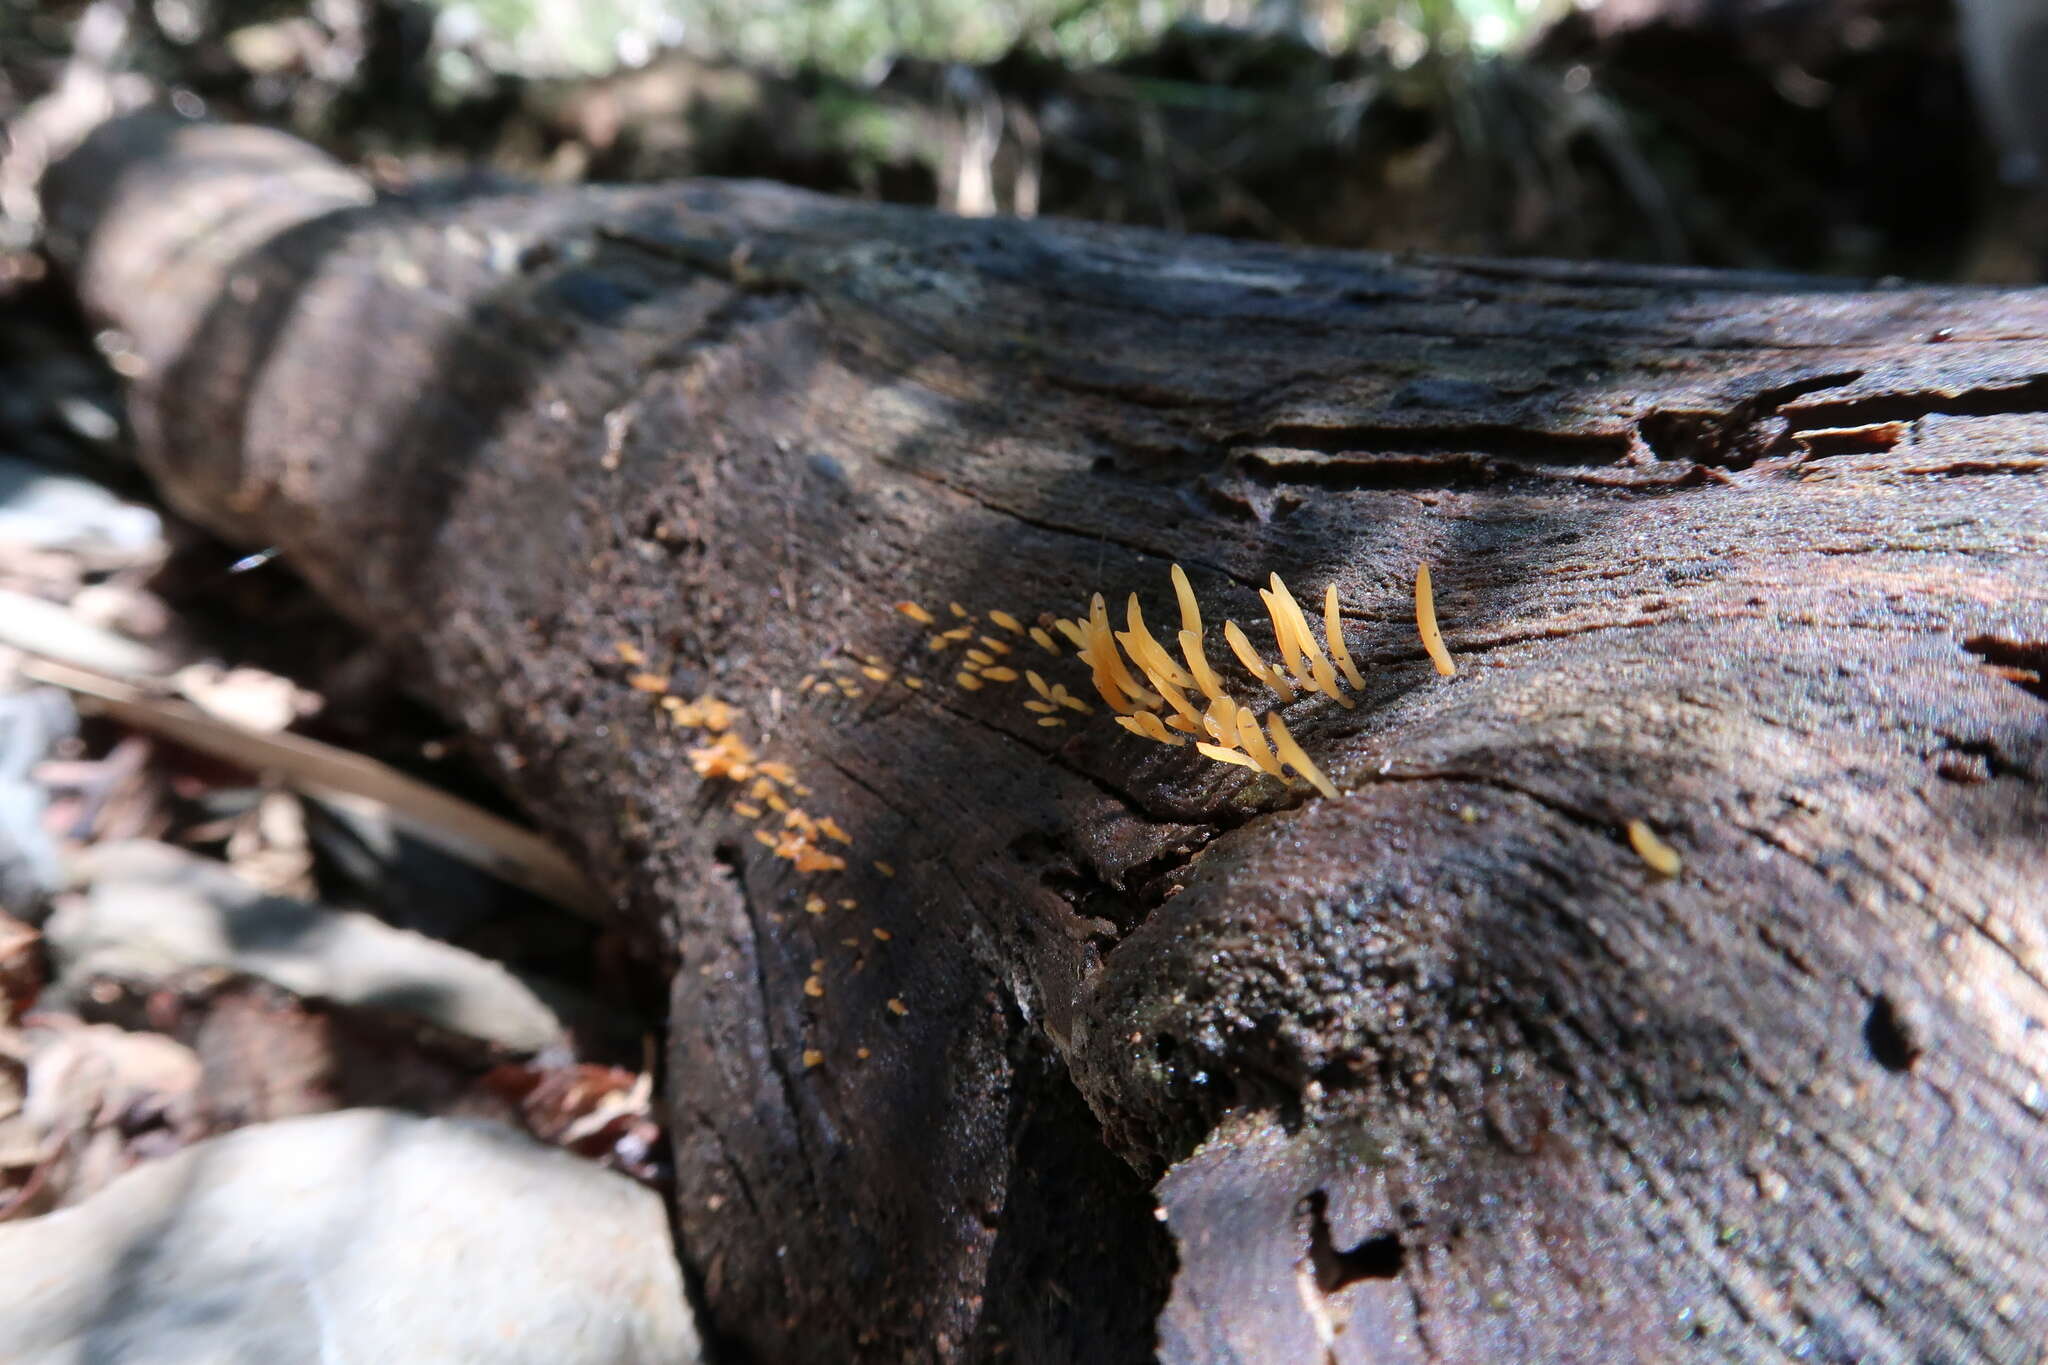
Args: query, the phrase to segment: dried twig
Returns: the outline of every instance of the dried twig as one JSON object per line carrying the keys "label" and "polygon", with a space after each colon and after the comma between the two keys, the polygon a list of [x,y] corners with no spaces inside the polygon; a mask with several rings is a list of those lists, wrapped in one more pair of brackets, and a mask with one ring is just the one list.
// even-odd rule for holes
{"label": "dried twig", "polygon": [[335,804],[358,806],[363,800],[376,803],[417,838],[567,908],[596,918],[606,903],[562,851],[541,836],[362,755],[298,735],[263,733],[217,718],[183,701],[155,698],[125,683],[62,664],[39,660],[22,664],[23,675],[72,692],[93,709],[124,723],[261,774],[273,776],[306,795]]}

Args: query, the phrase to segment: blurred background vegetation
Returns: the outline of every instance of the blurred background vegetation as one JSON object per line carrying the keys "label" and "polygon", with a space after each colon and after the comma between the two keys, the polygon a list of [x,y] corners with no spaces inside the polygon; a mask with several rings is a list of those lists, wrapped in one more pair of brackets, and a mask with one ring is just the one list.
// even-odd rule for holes
{"label": "blurred background vegetation", "polygon": [[1499,51],[1530,29],[1543,11],[1558,12],[1569,0],[1176,0],[802,0],[778,5],[736,0],[600,0],[576,5],[550,0],[443,0],[435,6],[451,23],[487,37],[503,66],[538,74],[601,74],[623,61],[641,60],[655,48],[682,43],[764,67],[785,70],[814,68],[857,80],[899,57],[974,64],[992,63],[1019,47],[1075,67],[1113,64],[1160,42],[1171,29],[1193,23],[1252,31],[1291,31],[1330,53],[1372,41],[1415,54],[1453,50]]}
{"label": "blurred background vegetation", "polygon": [[309,0],[98,0],[97,4],[0,0],[0,119],[54,87],[92,13],[119,12],[123,33],[95,58],[146,81],[189,113],[275,123],[318,141],[395,189],[459,169],[550,181],[638,180],[698,174],[754,176],[967,213],[1044,213],[1298,243],[1990,281],[2039,278],[2035,201],[2005,187],[1971,99],[1953,0]]}

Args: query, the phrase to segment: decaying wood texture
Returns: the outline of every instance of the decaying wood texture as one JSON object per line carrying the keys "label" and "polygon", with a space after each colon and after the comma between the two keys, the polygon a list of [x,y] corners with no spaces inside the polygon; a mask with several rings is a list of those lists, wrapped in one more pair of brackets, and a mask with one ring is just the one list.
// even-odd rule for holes
{"label": "decaying wood texture", "polygon": [[[2048,298],[2033,292],[1843,287],[1673,271],[1352,256],[1038,222],[962,221],[741,183],[453,195],[374,205],[311,151],[268,134],[137,122],[107,128],[55,176],[50,199],[88,308],[126,333],[142,455],[179,507],[233,537],[267,543],[386,642],[675,965],[668,1077],[683,1243],[714,1329],[745,1359],[1113,1360],[1183,1361],[2036,1360],[2048,1331],[2048,687]],[[1287,722],[1342,793],[1326,801],[1089,719],[1038,727],[1018,683],[962,690],[896,601],[1075,615],[1096,589],[1175,621],[1167,563],[1186,565],[1211,623],[1260,619],[1255,590],[1277,569],[1308,599],[1334,580],[1368,687],[1357,709],[1297,702]],[[686,756],[703,742],[628,678],[643,669],[740,707],[739,730],[854,836],[845,872],[799,876]],[[1438,678],[1418,643],[1408,590],[1426,559],[1458,676]],[[1630,846],[1637,819],[1682,858],[1666,879]],[[860,695],[796,687],[837,655]],[[1069,655],[1046,671],[1091,696]]]}

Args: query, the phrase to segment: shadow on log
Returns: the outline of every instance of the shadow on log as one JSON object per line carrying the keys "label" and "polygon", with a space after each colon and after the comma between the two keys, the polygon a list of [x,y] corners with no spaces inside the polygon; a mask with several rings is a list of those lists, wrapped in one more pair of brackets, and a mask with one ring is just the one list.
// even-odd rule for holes
{"label": "shadow on log", "polygon": [[[135,121],[104,128],[48,186],[55,232],[90,310],[131,337],[142,454],[176,505],[230,537],[266,542],[396,651],[674,967],[668,1082],[684,1250],[716,1329],[743,1359],[1118,1360],[1455,1361],[2029,1359],[2048,1330],[2048,990],[2048,494],[2048,297],[1576,265],[1375,258],[1039,222],[962,221],[733,182],[370,203],[338,169],[273,133]],[[1046,727],[1019,680],[952,681],[972,638],[932,648],[958,601],[1020,663],[1092,700],[1087,673],[988,616],[1079,615],[1095,590],[1174,621],[1170,561],[1186,566],[1209,622],[1258,620],[1266,573],[1339,591],[1363,694],[1284,709],[1336,799],[1126,734],[1096,712]],[[791,764],[787,781],[717,777],[701,712],[653,694],[724,698],[755,758]],[[778,801],[845,828],[844,869],[798,872]],[[1438,678],[1418,645],[1407,592],[1427,560],[1459,676]],[[1655,829],[1683,863],[1665,878],[1629,846],[1630,821]]]}

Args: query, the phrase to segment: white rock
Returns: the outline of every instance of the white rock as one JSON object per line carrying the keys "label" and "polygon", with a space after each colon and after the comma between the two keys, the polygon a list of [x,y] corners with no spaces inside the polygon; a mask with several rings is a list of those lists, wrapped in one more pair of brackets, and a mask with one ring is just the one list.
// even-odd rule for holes
{"label": "white rock", "polygon": [[342,1365],[433,1362],[467,1365],[688,1365],[702,1358],[660,1199],[632,1182],[495,1125],[354,1110],[249,1127],[133,1170],[81,1205],[0,1228],[0,1355],[14,1365]]}
{"label": "white rock", "polygon": [[362,912],[342,911],[262,893],[219,864],[164,845],[140,841],[99,845],[80,860],[91,890],[58,910],[43,928],[57,981],[51,996],[59,1002],[75,997],[96,977],[155,982],[185,969],[218,968],[261,978],[301,996],[356,1007],[409,1014],[455,1033],[529,1053],[561,1040],[563,1024],[532,990],[503,967],[455,947],[394,927]]}

